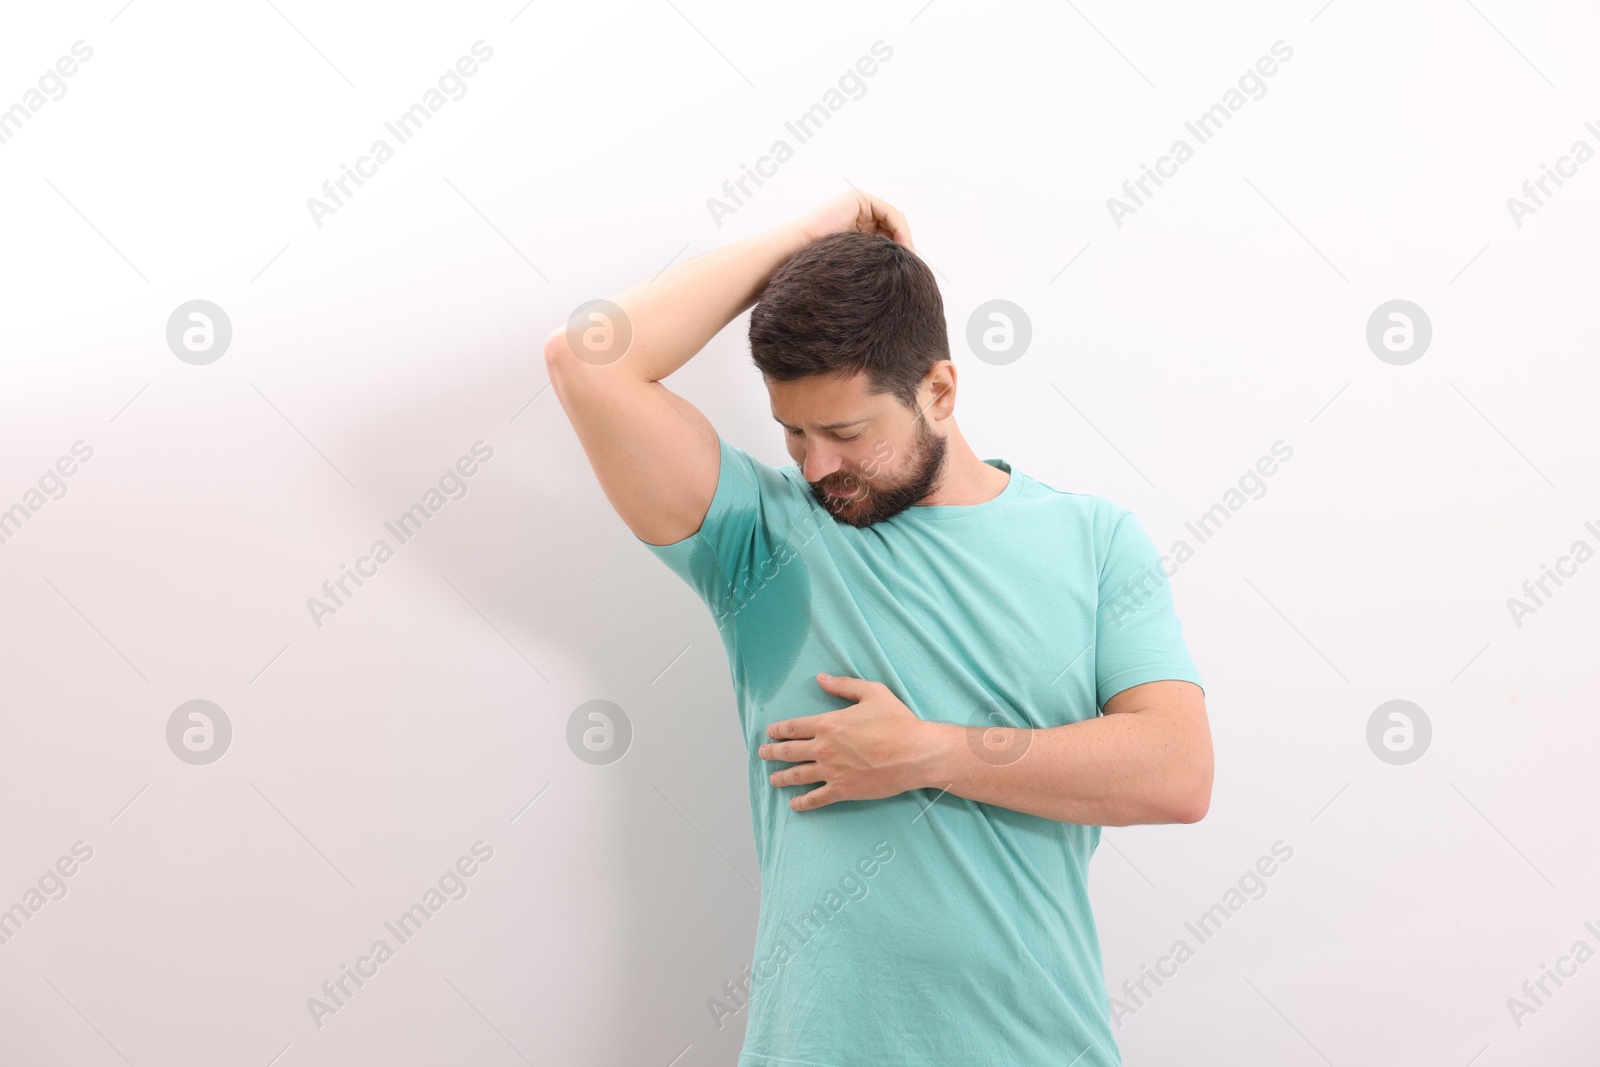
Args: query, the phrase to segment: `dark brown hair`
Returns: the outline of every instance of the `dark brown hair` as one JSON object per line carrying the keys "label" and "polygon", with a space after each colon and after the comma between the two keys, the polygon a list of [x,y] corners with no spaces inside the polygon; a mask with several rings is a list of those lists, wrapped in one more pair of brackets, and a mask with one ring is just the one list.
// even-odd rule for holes
{"label": "dark brown hair", "polygon": [[852,231],[827,236],[791,256],[770,276],[751,313],[749,332],[753,361],[766,379],[785,383],[818,374],[844,379],[865,371],[868,394],[891,394],[915,412],[918,389],[931,366],[950,357],[942,300],[932,271],[913,251],[885,236]]}

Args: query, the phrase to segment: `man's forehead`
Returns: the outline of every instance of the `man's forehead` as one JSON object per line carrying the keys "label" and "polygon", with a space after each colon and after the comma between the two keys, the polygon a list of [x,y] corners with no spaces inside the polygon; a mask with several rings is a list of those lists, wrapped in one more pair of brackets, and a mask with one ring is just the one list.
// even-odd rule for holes
{"label": "man's forehead", "polygon": [[826,430],[841,429],[877,419],[885,394],[867,394],[864,375],[859,374],[843,380],[819,376],[789,383],[768,383],[772,417],[781,425]]}

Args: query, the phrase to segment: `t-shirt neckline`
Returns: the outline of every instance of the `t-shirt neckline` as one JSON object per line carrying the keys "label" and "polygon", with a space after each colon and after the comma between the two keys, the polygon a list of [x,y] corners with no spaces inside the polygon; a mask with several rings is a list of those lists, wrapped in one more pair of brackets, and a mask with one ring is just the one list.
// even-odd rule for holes
{"label": "t-shirt neckline", "polygon": [[914,505],[897,514],[895,518],[906,516],[937,520],[949,519],[979,513],[1010,502],[1020,490],[1020,476],[1005,459],[991,458],[983,461],[1009,474],[1008,482],[999,494],[989,500],[969,505]]}

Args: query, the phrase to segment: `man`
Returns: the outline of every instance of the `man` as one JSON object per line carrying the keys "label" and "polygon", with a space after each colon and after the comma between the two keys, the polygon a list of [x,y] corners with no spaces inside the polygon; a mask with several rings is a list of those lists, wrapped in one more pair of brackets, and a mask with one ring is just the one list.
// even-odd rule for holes
{"label": "man", "polygon": [[[1120,1064],[1086,878],[1101,826],[1199,821],[1209,805],[1213,761],[1202,692],[1155,548],[1129,511],[1097,497],[1052,489],[1001,460],[979,460],[955,423],[957,372],[949,353],[941,296],[900,212],[877,197],[852,191],[794,222],[689,261],[616,295],[613,309],[552,333],[545,350],[552,383],[610,502],[639,540],[686,581],[714,611],[729,660],[750,762],[749,788],[763,892],[750,980],[711,1007],[718,1017],[749,1007],[741,1067],[1109,1067]],[[749,341],[794,467],[773,468],[721,438],[701,412],[660,383],[754,302]]]}

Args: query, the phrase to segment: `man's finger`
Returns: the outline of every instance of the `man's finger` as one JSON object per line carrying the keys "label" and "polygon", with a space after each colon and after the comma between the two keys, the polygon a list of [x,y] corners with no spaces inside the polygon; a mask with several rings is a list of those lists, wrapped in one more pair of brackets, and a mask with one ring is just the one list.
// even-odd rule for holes
{"label": "man's finger", "polygon": [[797,811],[810,810],[831,804],[837,800],[835,787],[829,783],[793,798],[790,802],[791,809]]}
{"label": "man's finger", "polygon": [[767,729],[767,735],[775,740],[792,739],[811,739],[817,736],[819,726],[823,725],[822,720],[836,712],[827,713],[784,720],[771,724]]}
{"label": "man's finger", "polygon": [[813,783],[823,781],[824,776],[818,763],[808,762],[773,772],[769,777],[769,782],[775,786],[789,786]]}
{"label": "man's finger", "polygon": [[813,742],[807,740],[769,743],[758,747],[758,756],[765,760],[783,761],[795,763],[805,762],[815,758]]}
{"label": "man's finger", "polygon": [[871,198],[875,222],[882,233],[915,252],[910,228],[903,212],[877,197]]}
{"label": "man's finger", "polygon": [[846,676],[833,676],[818,672],[817,680],[819,685],[829,693],[858,703],[867,698],[877,682]]}
{"label": "man's finger", "polygon": [[910,228],[908,223],[900,212],[891,209],[889,220],[890,237],[915,253],[915,249]]}

